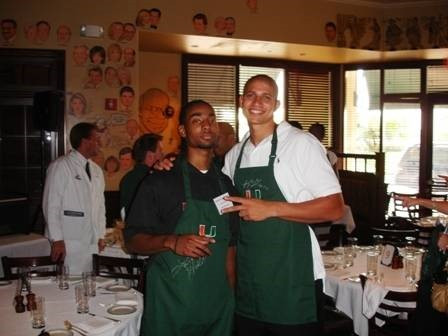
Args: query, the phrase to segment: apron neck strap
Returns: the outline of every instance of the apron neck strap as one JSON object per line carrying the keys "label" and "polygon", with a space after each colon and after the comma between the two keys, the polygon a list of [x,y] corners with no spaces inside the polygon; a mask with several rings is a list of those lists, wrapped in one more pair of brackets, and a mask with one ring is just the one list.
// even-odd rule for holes
{"label": "apron neck strap", "polygon": [[[269,166],[273,166],[276,156],[276,152],[278,140],[277,135],[277,125],[275,125],[275,126],[272,137],[271,144],[271,150],[269,158]],[[242,156],[245,147],[247,143],[250,138],[250,135],[244,142],[240,151],[236,164],[236,169],[239,169],[241,164]]]}

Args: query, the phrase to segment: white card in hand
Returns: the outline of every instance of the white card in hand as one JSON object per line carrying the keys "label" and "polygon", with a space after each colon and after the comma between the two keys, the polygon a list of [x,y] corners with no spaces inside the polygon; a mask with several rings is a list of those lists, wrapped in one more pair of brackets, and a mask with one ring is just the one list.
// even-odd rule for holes
{"label": "white card in hand", "polygon": [[217,207],[218,213],[222,215],[223,208],[224,209],[233,206],[233,203],[224,199],[224,197],[228,197],[229,195],[229,193],[227,192],[213,199],[214,202],[216,207]]}

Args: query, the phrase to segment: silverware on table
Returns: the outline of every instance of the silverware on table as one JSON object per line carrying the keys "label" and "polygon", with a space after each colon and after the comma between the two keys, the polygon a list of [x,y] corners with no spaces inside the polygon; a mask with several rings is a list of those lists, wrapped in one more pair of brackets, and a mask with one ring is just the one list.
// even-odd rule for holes
{"label": "silverware on table", "polygon": [[121,320],[112,318],[107,316],[95,314],[90,312],[87,314],[91,316],[96,316],[100,317],[116,322],[121,323]]}

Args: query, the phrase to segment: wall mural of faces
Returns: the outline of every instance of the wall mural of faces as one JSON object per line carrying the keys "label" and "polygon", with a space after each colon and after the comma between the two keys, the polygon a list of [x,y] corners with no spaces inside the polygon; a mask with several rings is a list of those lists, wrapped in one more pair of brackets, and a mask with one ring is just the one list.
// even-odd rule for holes
{"label": "wall mural of faces", "polygon": [[[107,22],[92,23],[105,27],[105,35],[95,39],[87,38],[79,36],[79,24],[60,22],[53,22],[44,17],[27,22],[21,22],[14,18],[6,17],[0,20],[1,33],[0,38],[0,46],[13,46],[22,43],[43,48],[61,48],[66,50],[69,79],[66,102],[67,130],[80,121],[94,122],[98,126],[101,139],[101,150],[93,160],[105,168],[105,161],[110,157],[107,179],[107,190],[116,190],[123,173],[131,168],[133,163],[129,150],[138,137],[149,132],[157,133],[163,136],[163,147],[166,154],[178,151],[180,140],[177,130],[180,107],[180,79],[178,74],[171,74],[158,87],[140,88],[140,92],[135,91],[137,64],[137,28],[153,31],[162,29],[162,10],[158,8],[143,8],[135,13],[135,22],[129,22],[126,18]],[[324,21],[321,26],[322,42],[334,46],[379,50],[383,43],[385,50],[433,48],[443,48],[448,46],[448,15],[427,17],[391,18],[382,21],[372,17],[357,17],[353,15],[340,14],[335,17]],[[231,37],[239,34],[237,25],[238,13],[220,13],[214,17],[210,17],[204,12],[198,10],[184,16],[185,33]],[[260,9],[256,0],[242,0],[245,12],[259,13]]]}
{"label": "wall mural of faces", "polygon": [[138,27],[147,29],[152,30],[157,30],[160,22],[161,21],[162,13],[160,9],[156,8],[152,8],[150,9],[140,9],[136,15],[135,24]]}

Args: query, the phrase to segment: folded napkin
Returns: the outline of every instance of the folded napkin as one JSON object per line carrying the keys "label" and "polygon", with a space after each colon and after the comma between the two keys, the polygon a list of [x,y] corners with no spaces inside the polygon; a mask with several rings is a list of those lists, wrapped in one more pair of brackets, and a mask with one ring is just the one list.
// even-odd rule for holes
{"label": "folded napkin", "polygon": [[114,322],[112,321],[99,316],[94,316],[96,317],[90,317],[85,320],[81,322],[76,324],[78,327],[86,331],[90,334],[97,334],[105,332],[105,331],[114,326]]}
{"label": "folded napkin", "polygon": [[363,314],[369,319],[374,316],[380,304],[388,292],[388,290],[376,283],[369,279],[367,279],[363,292],[362,308]]}
{"label": "folded napkin", "polygon": [[133,292],[119,292],[121,293],[117,293],[115,297],[116,299],[116,304],[119,305],[137,306],[138,304],[137,295]]}

